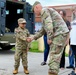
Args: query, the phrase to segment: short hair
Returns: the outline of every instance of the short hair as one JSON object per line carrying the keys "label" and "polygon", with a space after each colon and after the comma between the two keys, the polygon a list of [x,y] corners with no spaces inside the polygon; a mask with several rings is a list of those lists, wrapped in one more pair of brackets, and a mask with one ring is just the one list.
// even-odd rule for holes
{"label": "short hair", "polygon": [[38,1],[37,1],[33,4],[32,8],[32,12],[34,12],[34,7],[38,4],[42,4]]}
{"label": "short hair", "polygon": [[66,11],[64,10],[59,10],[63,12],[63,16],[66,16]]}
{"label": "short hair", "polygon": [[76,6],[72,8],[73,12],[76,8]]}

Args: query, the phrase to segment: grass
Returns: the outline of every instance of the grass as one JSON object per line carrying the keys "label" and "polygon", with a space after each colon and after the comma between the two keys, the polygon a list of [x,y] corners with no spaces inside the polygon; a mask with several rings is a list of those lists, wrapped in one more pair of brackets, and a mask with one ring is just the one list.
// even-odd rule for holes
{"label": "grass", "polygon": [[14,46],[11,50],[15,51],[15,47]]}
{"label": "grass", "polygon": [[39,53],[37,52],[42,52],[44,51],[38,50],[38,41],[34,41],[32,42],[31,43],[30,50],[28,51],[33,52]]}
{"label": "grass", "polygon": [[[34,41],[32,42],[31,43],[29,52],[33,52],[40,53],[44,51],[38,50],[38,41]],[[15,48],[15,47],[13,47],[12,49],[14,52]]]}
{"label": "grass", "polygon": [[69,55],[65,53],[65,56],[68,57]]}
{"label": "grass", "polygon": [[32,52],[41,53],[44,52],[37,49],[30,49],[29,52]]}
{"label": "grass", "polygon": [[[44,51],[38,50],[38,41],[35,41],[31,42],[29,53],[30,52],[42,53]],[[68,54],[66,53],[65,52],[65,56],[68,57]],[[13,47],[12,50],[15,50],[15,47]]]}

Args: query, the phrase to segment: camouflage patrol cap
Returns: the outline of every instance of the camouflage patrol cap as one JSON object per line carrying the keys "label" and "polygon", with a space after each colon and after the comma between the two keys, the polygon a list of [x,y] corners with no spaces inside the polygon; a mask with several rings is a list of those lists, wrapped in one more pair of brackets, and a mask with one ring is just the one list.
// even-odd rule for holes
{"label": "camouflage patrol cap", "polygon": [[34,11],[34,7],[38,4],[42,4],[38,1],[37,1],[33,4],[32,9],[32,11]]}
{"label": "camouflage patrol cap", "polygon": [[26,23],[26,20],[23,18],[19,18],[18,21],[18,23]]}

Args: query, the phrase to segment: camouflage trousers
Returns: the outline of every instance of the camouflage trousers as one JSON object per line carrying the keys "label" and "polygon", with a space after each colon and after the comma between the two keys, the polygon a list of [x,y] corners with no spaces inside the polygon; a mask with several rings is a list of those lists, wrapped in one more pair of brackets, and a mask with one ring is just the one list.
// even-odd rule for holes
{"label": "camouflage trousers", "polygon": [[28,67],[27,64],[27,51],[26,50],[22,50],[16,49],[14,59],[15,59],[15,63],[14,67],[17,68],[19,67],[20,63],[20,57],[22,60],[22,64],[23,66]]}
{"label": "camouflage trousers", "polygon": [[50,46],[49,59],[49,65],[48,63],[49,67],[49,72],[52,73],[50,72],[55,73],[58,75],[60,64],[61,57],[64,49],[65,44],[67,37],[68,33],[67,33],[63,35],[62,34],[57,36],[53,38],[52,44]]}

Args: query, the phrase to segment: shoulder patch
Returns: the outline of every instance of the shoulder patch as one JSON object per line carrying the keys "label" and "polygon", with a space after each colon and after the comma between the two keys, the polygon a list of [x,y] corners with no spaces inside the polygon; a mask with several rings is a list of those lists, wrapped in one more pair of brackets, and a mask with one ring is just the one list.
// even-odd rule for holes
{"label": "shoulder patch", "polygon": [[45,19],[49,17],[50,15],[50,11],[49,13],[48,9],[44,9],[43,11],[42,9],[42,14],[41,15],[43,19]]}
{"label": "shoulder patch", "polygon": [[21,29],[20,31],[17,27],[15,30],[16,34],[17,33],[21,32]]}

